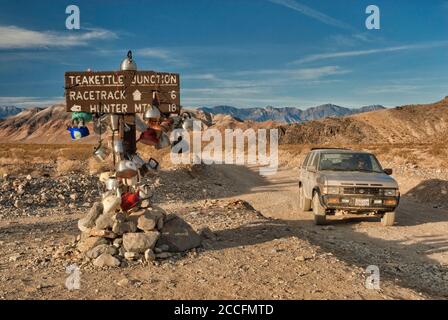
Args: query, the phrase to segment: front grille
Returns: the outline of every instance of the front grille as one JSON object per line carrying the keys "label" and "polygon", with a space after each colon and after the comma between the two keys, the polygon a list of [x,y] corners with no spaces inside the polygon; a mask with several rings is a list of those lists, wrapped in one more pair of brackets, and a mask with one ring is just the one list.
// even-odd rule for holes
{"label": "front grille", "polygon": [[343,194],[352,195],[381,195],[381,189],[379,188],[373,188],[355,187],[344,187],[343,190]]}

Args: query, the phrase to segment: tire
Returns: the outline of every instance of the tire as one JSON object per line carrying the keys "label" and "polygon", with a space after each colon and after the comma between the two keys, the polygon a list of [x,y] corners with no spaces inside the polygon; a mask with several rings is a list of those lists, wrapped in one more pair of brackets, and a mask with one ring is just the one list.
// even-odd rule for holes
{"label": "tire", "polygon": [[387,227],[388,226],[393,226],[395,222],[395,212],[386,212],[381,219],[381,221],[382,225]]}
{"label": "tire", "polygon": [[326,214],[325,209],[321,204],[319,198],[319,196],[317,192],[315,192],[313,196],[313,209],[314,219],[315,225],[322,225],[326,223]]}
{"label": "tire", "polygon": [[304,192],[303,187],[299,187],[299,206],[300,210],[305,211],[310,211],[311,209],[311,200],[306,198],[304,195]]}

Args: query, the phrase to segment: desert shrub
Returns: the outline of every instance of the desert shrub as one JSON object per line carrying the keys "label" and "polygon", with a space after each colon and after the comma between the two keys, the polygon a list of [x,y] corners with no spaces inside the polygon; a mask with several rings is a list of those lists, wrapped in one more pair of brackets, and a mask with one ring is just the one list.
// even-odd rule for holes
{"label": "desert shrub", "polygon": [[89,174],[94,175],[104,172],[113,170],[113,163],[112,156],[110,156],[104,161],[100,161],[98,160],[94,157],[89,158],[87,162],[87,166],[88,168]]}
{"label": "desert shrub", "polygon": [[0,177],[6,174],[9,174],[9,170],[5,167],[7,166],[0,166]]}
{"label": "desert shrub", "polygon": [[60,158],[57,159],[56,168],[56,174],[61,175],[73,172],[85,172],[86,168],[84,163],[80,161],[74,160],[70,160],[64,159],[60,157]]}
{"label": "desert shrub", "polygon": [[434,143],[429,147],[428,152],[431,155],[437,157],[445,157],[447,156],[447,152],[448,150],[446,144],[438,143]]}

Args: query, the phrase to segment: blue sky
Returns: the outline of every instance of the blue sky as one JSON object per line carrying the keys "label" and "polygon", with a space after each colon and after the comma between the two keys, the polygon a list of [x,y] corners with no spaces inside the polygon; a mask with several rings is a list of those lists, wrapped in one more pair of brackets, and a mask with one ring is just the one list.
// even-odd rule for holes
{"label": "blue sky", "polygon": [[[349,107],[373,104],[392,106],[413,103],[427,103],[439,100],[448,94],[448,1],[398,0],[297,0],[155,0],[41,1],[2,0],[0,15],[0,105],[19,105],[26,106],[45,105],[63,100],[64,71],[81,71],[91,68],[98,71],[116,70],[128,49],[132,49],[139,69],[181,73],[181,100],[183,106],[210,106],[223,104],[241,107],[285,106],[305,108],[325,103],[332,103]],[[81,12],[81,30],[67,30],[65,8],[72,3],[78,5]],[[381,9],[381,30],[366,30],[366,6],[376,4]]]}

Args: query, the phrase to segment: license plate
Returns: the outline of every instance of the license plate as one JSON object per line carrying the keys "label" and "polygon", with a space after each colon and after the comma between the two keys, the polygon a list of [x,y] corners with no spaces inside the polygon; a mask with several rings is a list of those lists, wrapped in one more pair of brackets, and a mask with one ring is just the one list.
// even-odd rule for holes
{"label": "license plate", "polygon": [[370,204],[370,199],[355,199],[355,206],[369,206]]}

